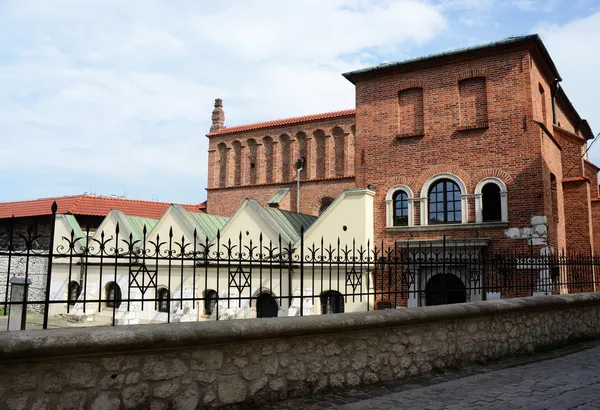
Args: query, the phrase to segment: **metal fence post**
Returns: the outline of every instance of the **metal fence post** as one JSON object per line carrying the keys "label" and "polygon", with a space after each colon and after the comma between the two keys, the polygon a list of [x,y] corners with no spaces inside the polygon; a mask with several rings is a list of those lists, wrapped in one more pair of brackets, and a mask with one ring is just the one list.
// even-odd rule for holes
{"label": "metal fence post", "polygon": [[[303,316],[304,312],[304,267],[303,260],[304,262],[304,226],[302,226],[300,232],[300,316]],[[290,248],[290,259],[292,253]]]}
{"label": "metal fence post", "polygon": [[50,233],[48,255],[47,278],[46,282],[45,297],[45,305],[43,321],[43,329],[47,329],[49,313],[50,303],[50,299],[51,279],[53,263],[53,252],[54,244],[55,226],[56,220],[57,204],[55,200],[51,207],[51,212],[52,212],[50,224]]}

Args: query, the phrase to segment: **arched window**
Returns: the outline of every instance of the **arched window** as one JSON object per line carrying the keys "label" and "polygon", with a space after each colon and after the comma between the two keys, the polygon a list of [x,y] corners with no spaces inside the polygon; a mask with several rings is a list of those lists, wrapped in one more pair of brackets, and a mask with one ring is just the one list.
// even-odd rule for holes
{"label": "arched window", "polygon": [[256,310],[257,318],[277,317],[279,309],[276,301],[274,297],[268,292],[263,292],[257,297],[256,304]]}
{"label": "arched window", "polygon": [[156,310],[160,312],[169,312],[170,304],[170,295],[169,290],[165,287],[163,287],[158,289],[157,293]]}
{"label": "arched window", "polygon": [[330,197],[324,197],[322,198],[321,199],[321,206],[320,204],[319,214],[323,213],[334,201],[334,198]]}
{"label": "arched window", "polygon": [[408,226],[408,194],[402,190],[398,190],[393,196],[393,226]]}
{"label": "arched window", "polygon": [[414,209],[412,201],[413,195],[412,191],[408,186],[402,185],[396,185],[387,192],[386,197],[386,215],[387,213],[386,224],[387,227],[402,226],[412,226],[414,223]]}
{"label": "arched window", "polygon": [[501,204],[500,187],[493,183],[488,183],[483,187],[482,192],[483,222],[498,221],[502,221],[501,212]]}
{"label": "arched window", "polygon": [[332,290],[323,292],[320,296],[321,306],[321,310],[322,314],[327,314],[344,313],[344,300],[343,296],[340,292]]}
{"label": "arched window", "polygon": [[507,191],[506,186],[503,181],[494,177],[484,179],[478,183],[475,189],[476,222],[480,223],[485,222],[508,222],[507,197]]}
{"label": "arched window", "polygon": [[70,306],[74,306],[76,304],[77,300],[81,293],[81,287],[77,281],[72,281],[69,283],[68,294],[68,302]]}
{"label": "arched window", "polygon": [[449,224],[462,222],[461,190],[457,183],[449,179],[442,179],[435,182],[431,187],[428,194],[429,208],[429,217],[428,219],[430,224]]}
{"label": "arched window", "polygon": [[218,300],[218,296],[216,291],[212,289],[208,289],[204,291],[204,315],[208,316],[212,315],[216,306]]}
{"label": "arched window", "polygon": [[114,282],[109,282],[106,286],[106,306],[110,308],[119,308],[122,300],[122,296],[120,286]]}

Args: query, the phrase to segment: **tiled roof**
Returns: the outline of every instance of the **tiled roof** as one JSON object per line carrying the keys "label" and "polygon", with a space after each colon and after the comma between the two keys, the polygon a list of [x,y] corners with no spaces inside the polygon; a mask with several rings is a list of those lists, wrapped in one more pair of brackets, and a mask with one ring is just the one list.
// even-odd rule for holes
{"label": "tiled roof", "polygon": [[[158,202],[111,197],[90,195],[79,195],[75,196],[70,196],[38,199],[34,200],[0,203],[0,218],[9,218],[14,215],[16,217],[26,217],[46,215],[50,215],[52,203],[56,201],[58,208],[57,213],[64,214],[98,216],[106,216],[110,210],[121,210],[127,215],[158,219],[171,204],[166,202]],[[201,211],[201,204],[197,205],[181,205],[186,209],[195,212]]]}
{"label": "tiled roof", "polygon": [[355,115],[355,108],[346,110],[331,112],[310,115],[298,117],[287,118],[251,124],[223,128],[215,132],[209,133],[207,136],[222,135],[259,129],[276,127],[300,123],[315,121],[328,119]]}

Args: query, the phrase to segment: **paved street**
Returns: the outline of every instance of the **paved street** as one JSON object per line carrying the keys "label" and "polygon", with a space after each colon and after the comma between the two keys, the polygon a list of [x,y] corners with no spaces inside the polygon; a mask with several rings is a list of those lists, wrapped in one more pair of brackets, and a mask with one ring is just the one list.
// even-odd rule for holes
{"label": "paved street", "polygon": [[337,408],[347,410],[380,409],[600,409],[600,343],[592,342],[537,356],[512,359],[485,367],[466,369],[461,372],[391,383],[382,386],[350,391],[340,394],[330,394],[309,399],[293,400],[281,403],[274,407],[279,409],[314,408]]}

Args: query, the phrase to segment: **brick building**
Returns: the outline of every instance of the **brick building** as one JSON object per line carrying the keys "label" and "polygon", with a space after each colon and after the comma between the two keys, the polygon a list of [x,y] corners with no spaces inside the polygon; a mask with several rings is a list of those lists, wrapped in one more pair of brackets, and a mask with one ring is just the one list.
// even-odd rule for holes
{"label": "brick building", "polygon": [[295,166],[298,158],[305,158],[300,187],[300,212],[316,215],[346,188],[371,186],[376,192],[374,214],[375,240],[387,245],[421,240],[437,240],[446,234],[447,241],[485,247],[517,249],[530,245],[537,251],[545,252],[563,249],[572,252],[600,251],[600,203],[597,175],[599,168],[587,161],[586,148],[593,135],[588,123],[580,117],[560,86],[561,77],[538,35],[511,38],[489,44],[372,67],[343,74],[356,88],[356,109],[234,127],[224,127],[224,114],[221,101],[216,100],[209,137],[208,213],[230,216],[246,196],[283,209],[296,210]]}

